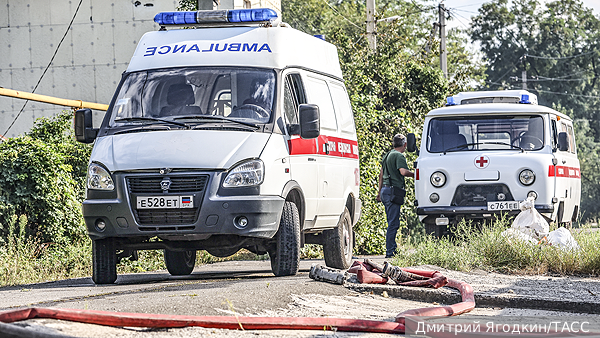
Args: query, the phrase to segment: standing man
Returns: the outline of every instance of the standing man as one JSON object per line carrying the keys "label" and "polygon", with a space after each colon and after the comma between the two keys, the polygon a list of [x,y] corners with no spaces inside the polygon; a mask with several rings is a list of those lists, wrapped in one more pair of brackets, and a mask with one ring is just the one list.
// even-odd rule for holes
{"label": "standing man", "polygon": [[382,168],[379,175],[379,192],[376,200],[384,203],[388,226],[386,234],[386,258],[395,257],[397,246],[395,238],[400,225],[399,219],[401,206],[404,200],[399,204],[397,200],[393,201],[393,195],[392,191],[405,191],[405,182],[404,177],[414,177],[414,173],[408,169],[406,158],[403,154],[407,146],[407,141],[405,136],[401,134],[396,134],[393,138],[393,149],[385,155],[382,161]]}

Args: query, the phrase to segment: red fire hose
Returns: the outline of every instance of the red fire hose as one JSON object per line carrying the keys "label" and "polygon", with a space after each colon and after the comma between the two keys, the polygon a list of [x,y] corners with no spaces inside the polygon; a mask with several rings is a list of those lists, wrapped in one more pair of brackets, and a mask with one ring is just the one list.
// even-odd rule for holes
{"label": "red fire hose", "polygon": [[[426,308],[413,309],[404,311],[396,316],[396,321],[403,324],[405,323],[404,318],[407,316],[453,316],[468,312],[470,312],[475,306],[474,294],[472,286],[468,283],[452,279],[447,279],[448,284],[446,286],[456,289],[460,292],[463,301],[452,305]],[[403,270],[419,275],[424,276],[431,273],[431,278],[439,277],[435,275],[441,276],[440,272],[430,273],[432,272],[403,268]]]}
{"label": "red fire hose", "polygon": [[196,326],[206,328],[229,329],[260,330],[278,329],[285,330],[330,330],[360,332],[389,333],[404,333],[404,324],[382,321],[319,317],[315,318],[301,317],[257,317],[235,316],[190,316],[132,313],[121,313],[101,311],[48,308],[29,308],[25,309],[0,312],[0,322],[8,323],[35,318],[43,318],[119,327],[177,328]]}
{"label": "red fire hose", "polygon": [[[390,333],[401,334],[405,332],[404,316],[452,316],[471,311],[475,305],[472,286],[464,282],[448,279],[448,286],[461,292],[462,302],[452,305],[408,310],[396,315],[396,322],[352,319],[319,317],[315,318],[299,317],[258,317],[236,316],[192,316],[128,313],[122,313],[87,310],[78,310],[51,308],[30,308],[0,312],[0,322],[9,323],[36,318],[43,318],[119,327],[177,328],[195,326],[207,328],[258,330],[280,329],[285,330],[331,330],[357,332]],[[429,279],[444,277],[438,272],[425,271],[401,268],[403,271]]]}

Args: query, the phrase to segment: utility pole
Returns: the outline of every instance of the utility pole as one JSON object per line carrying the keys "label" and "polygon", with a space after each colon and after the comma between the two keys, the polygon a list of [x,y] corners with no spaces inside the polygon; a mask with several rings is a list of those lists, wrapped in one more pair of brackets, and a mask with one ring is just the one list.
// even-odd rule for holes
{"label": "utility pole", "polygon": [[448,79],[447,62],[446,38],[446,30],[445,13],[446,11],[444,3],[440,3],[438,7],[439,17],[440,39],[440,66],[445,78]]}
{"label": "utility pole", "polygon": [[522,88],[523,90],[527,90],[527,72],[528,71],[524,70],[522,72]]}
{"label": "utility pole", "polygon": [[367,38],[370,50],[375,52],[376,46],[376,33],[375,10],[375,0],[366,0],[366,5],[367,11],[366,15],[367,19]]}

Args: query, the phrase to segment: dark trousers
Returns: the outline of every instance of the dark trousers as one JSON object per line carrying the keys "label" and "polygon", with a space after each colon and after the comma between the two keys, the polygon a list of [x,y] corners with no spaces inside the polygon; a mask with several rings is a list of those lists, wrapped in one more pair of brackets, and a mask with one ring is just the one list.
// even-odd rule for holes
{"label": "dark trousers", "polygon": [[396,234],[399,229],[400,225],[400,220],[399,220],[401,205],[393,203],[391,200],[392,196],[392,191],[391,187],[383,186],[381,190],[381,200],[384,204],[388,226],[386,234],[386,257],[391,257],[395,255],[397,247],[396,240]]}

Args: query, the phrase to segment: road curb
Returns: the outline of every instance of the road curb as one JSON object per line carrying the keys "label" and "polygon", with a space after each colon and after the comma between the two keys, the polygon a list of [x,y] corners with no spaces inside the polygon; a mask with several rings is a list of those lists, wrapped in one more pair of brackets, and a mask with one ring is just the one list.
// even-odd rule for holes
{"label": "road curb", "polygon": [[[595,302],[564,300],[541,298],[537,298],[515,295],[503,295],[483,293],[475,293],[475,299],[476,307],[524,308],[529,309],[575,312],[577,313],[600,314],[600,302]],[[435,289],[410,287],[395,285],[383,285],[367,284],[345,283],[344,287],[354,291],[381,295],[385,290],[389,296],[409,300],[432,303],[435,302],[442,304],[453,304],[462,301],[458,292],[448,288]]]}

